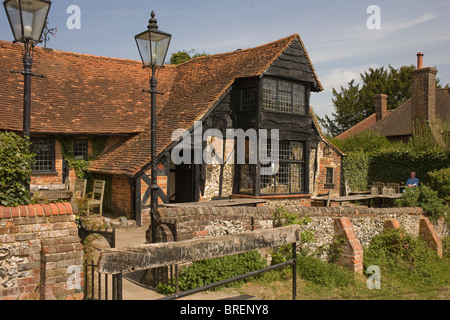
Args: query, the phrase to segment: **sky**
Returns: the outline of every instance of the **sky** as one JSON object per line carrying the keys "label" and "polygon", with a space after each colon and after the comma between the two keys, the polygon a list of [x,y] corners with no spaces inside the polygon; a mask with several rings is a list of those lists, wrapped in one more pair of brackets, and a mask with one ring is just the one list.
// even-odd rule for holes
{"label": "sky", "polygon": [[[48,42],[47,47],[59,50],[119,58],[139,60],[139,55],[134,40],[135,35],[146,29],[151,11],[155,10],[159,29],[173,35],[168,55],[182,50],[213,54],[254,47],[299,33],[325,91],[311,94],[311,104],[316,114],[322,117],[335,111],[332,102],[332,88],[339,89],[353,79],[360,81],[359,75],[368,69],[391,66],[398,68],[404,65],[416,65],[418,51],[424,53],[424,66],[436,67],[442,85],[450,83],[450,0],[392,0],[388,1],[344,0],[321,0],[311,1],[289,0],[198,0],[191,1],[172,0],[95,0],[54,0],[49,15],[49,26],[58,28],[56,35]],[[5,12],[0,12],[0,40],[12,41],[12,35]],[[75,5],[80,9],[79,20],[74,20],[74,11],[67,12],[69,7]],[[374,16],[375,12],[367,9],[372,5],[378,6],[380,15]],[[368,19],[370,27],[373,22],[379,22],[379,29],[368,28]],[[69,28],[78,21],[80,29]]]}

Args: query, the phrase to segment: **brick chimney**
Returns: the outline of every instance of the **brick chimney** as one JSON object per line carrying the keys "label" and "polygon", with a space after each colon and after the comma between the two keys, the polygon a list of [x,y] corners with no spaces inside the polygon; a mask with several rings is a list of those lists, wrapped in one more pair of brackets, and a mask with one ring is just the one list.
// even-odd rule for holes
{"label": "brick chimney", "polygon": [[417,53],[418,63],[417,69],[412,71],[411,96],[411,120],[413,125],[418,121],[424,123],[435,120],[435,109],[436,87],[436,79],[437,69],[429,67],[423,67],[423,53]]}
{"label": "brick chimney", "polygon": [[387,98],[388,96],[384,94],[379,94],[374,96],[375,104],[376,122],[377,122],[383,119],[387,114]]}

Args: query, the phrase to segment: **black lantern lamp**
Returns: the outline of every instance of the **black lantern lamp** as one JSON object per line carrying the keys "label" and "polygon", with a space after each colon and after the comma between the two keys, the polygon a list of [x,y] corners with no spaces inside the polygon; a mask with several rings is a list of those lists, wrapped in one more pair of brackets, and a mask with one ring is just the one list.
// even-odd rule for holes
{"label": "black lantern lamp", "polygon": [[50,10],[51,2],[46,0],[5,0],[3,3],[10,25],[14,38],[14,43],[21,42],[24,46],[23,57],[24,71],[10,71],[13,73],[19,73],[24,75],[24,101],[23,124],[23,132],[24,136],[30,136],[30,107],[31,85],[31,76],[38,76],[42,77],[44,76],[35,74],[31,71],[33,59],[32,55],[35,45],[41,42],[42,33]]}
{"label": "black lantern lamp", "polygon": [[159,188],[157,184],[156,131],[156,95],[161,93],[156,90],[157,84],[157,80],[155,74],[156,68],[163,67],[171,39],[171,35],[165,32],[158,30],[157,22],[154,11],[152,11],[147,30],[135,36],[135,40],[143,63],[143,68],[151,69],[150,90],[143,90],[143,92],[147,92],[151,94],[151,184],[150,213],[151,223],[150,227],[151,233],[151,239],[147,238],[147,242],[156,243],[157,222],[156,213],[158,198],[157,192]]}
{"label": "black lantern lamp", "polygon": [[51,3],[50,1],[44,0],[7,0],[3,2],[14,37],[15,42],[27,43],[31,43],[31,44],[40,42],[41,37],[47,18]]}
{"label": "black lantern lamp", "polygon": [[143,67],[146,68],[151,67],[151,68],[163,66],[167,54],[171,39],[171,35],[165,32],[158,30],[157,21],[155,18],[155,13],[153,10],[151,14],[151,18],[149,21],[148,30],[145,31],[135,36],[136,43],[143,63]]}

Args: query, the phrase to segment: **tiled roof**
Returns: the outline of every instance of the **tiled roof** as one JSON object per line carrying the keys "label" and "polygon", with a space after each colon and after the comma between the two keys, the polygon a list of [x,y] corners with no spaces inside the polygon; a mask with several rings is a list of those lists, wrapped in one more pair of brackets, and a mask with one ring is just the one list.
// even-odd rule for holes
{"label": "tiled roof", "polygon": [[[214,105],[229,89],[236,79],[260,76],[295,39],[301,41],[299,35],[295,34],[291,36],[259,47],[226,53],[200,57],[177,66],[173,85],[168,99],[157,115],[157,154],[161,153],[172,143],[171,138],[172,132],[176,129],[188,129],[192,127],[195,121],[201,120]],[[104,155],[92,164],[90,170],[100,172],[134,176],[146,165],[150,162],[150,129],[129,140],[114,150]],[[319,86],[318,90],[323,89],[315,74]],[[167,71],[162,69],[160,75]]]}
{"label": "tiled roof", "polygon": [[[351,137],[349,136],[354,136],[362,132],[363,131],[368,129],[372,127],[376,122],[376,114],[374,113],[368,117],[347,130],[336,137],[336,139],[345,139]],[[386,116],[392,113],[394,111],[389,109]]]}
{"label": "tiled roof", "polygon": [[[37,47],[34,55],[33,72],[46,75],[44,78],[33,77],[31,95],[31,134],[42,133],[90,134],[126,134],[142,132],[150,116],[150,99],[148,94],[143,94],[142,89],[150,87],[147,72],[143,70],[140,62],[122,59],[117,59],[65,52]],[[23,71],[21,45],[0,40],[0,130],[22,131],[23,95],[23,76],[9,73],[11,69]],[[163,75],[159,77],[159,89],[168,92],[173,82],[175,67],[167,66]],[[167,97],[159,97],[163,101]]]}
{"label": "tiled roof", "polygon": [[[396,109],[388,111],[388,115],[376,123],[375,113],[373,114],[346,131],[337,136],[338,139],[344,139],[352,135],[355,135],[365,130],[369,129],[374,130],[388,137],[401,136],[409,136],[412,134],[411,107],[411,100],[409,99]],[[445,121],[450,122],[450,88],[436,89],[436,101],[435,99],[436,116]]]}
{"label": "tiled roof", "polygon": [[[411,100],[408,100],[399,107],[388,117],[386,117],[372,126],[372,129],[386,136],[408,136],[412,134],[411,105]],[[446,121],[450,122],[450,88],[445,88],[436,90],[435,109],[436,117]]]}

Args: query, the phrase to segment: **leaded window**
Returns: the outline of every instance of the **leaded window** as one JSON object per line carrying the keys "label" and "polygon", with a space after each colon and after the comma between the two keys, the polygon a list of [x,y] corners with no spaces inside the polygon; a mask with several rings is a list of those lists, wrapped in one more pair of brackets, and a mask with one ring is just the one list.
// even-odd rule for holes
{"label": "leaded window", "polygon": [[300,114],[306,114],[306,93],[305,86],[301,84],[290,82],[292,81],[270,79],[266,77],[263,81],[263,109],[284,112],[290,112]]}
{"label": "leaded window", "polygon": [[258,101],[257,88],[245,88],[241,90],[241,111],[250,111],[255,110],[257,109]]}
{"label": "leaded window", "polygon": [[87,160],[88,158],[88,140],[86,139],[78,139],[73,142],[73,154],[75,159],[80,160]]}
{"label": "leaded window", "polygon": [[[267,174],[261,175],[261,194],[287,194],[304,193],[305,169],[304,143],[299,141],[295,141],[281,140],[279,144],[278,150],[274,152],[278,151],[279,161],[278,163],[261,164],[262,168],[271,168],[271,170],[267,170],[266,172],[272,171],[273,175]],[[269,141],[267,149],[269,155],[272,148]]]}
{"label": "leaded window", "polygon": [[55,167],[54,140],[50,139],[32,139],[31,142],[32,142],[31,146],[32,152],[36,154],[35,162],[32,166],[32,172],[53,172]]}

